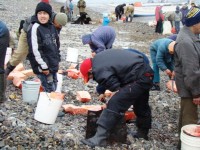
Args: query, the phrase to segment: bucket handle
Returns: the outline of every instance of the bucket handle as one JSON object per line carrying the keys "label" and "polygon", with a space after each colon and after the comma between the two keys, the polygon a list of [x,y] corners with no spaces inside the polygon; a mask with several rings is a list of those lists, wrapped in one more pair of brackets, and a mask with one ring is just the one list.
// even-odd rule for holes
{"label": "bucket handle", "polygon": [[47,93],[46,91],[45,93],[47,96],[49,101],[51,101],[51,100],[48,94]]}

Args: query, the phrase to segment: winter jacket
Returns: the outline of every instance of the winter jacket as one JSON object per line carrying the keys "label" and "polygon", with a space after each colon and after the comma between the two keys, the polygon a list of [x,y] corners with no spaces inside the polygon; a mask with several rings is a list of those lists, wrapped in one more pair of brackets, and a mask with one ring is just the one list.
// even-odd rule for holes
{"label": "winter jacket", "polygon": [[5,23],[1,21],[0,22],[0,37],[3,37],[5,34],[6,36],[9,31]]}
{"label": "winter jacket", "polygon": [[110,22],[109,18],[108,17],[104,17],[103,20],[102,24],[103,26],[107,26]]}
{"label": "winter jacket", "polygon": [[85,12],[86,4],[87,3],[83,0],[79,0],[77,4],[78,9],[79,7],[79,12]]}
{"label": "winter jacket", "polygon": [[162,6],[157,6],[155,10],[155,17],[156,21],[159,21],[160,20],[164,21],[164,16],[162,12]]}
{"label": "winter jacket", "polygon": [[49,70],[52,73],[54,73],[58,71],[59,63],[60,59],[59,48],[60,46],[58,34],[55,27],[54,26],[51,22],[49,22],[46,24],[40,24],[38,20],[37,19],[33,19],[31,28],[28,32],[27,39],[28,39],[29,51],[29,59],[34,73],[37,74],[38,74],[45,70]]}
{"label": "winter jacket", "polygon": [[116,35],[115,31],[112,27],[108,26],[101,26],[91,34],[91,38],[92,44],[90,44],[90,48],[96,53],[98,53],[105,50],[105,49],[109,49],[112,48],[112,43],[113,45]]}
{"label": "winter jacket", "polygon": [[[168,49],[168,45],[172,42],[173,42],[173,40],[166,38],[161,38],[163,39],[159,39],[153,42],[150,47],[151,54],[155,54],[153,55],[151,55],[152,62],[156,62],[159,68],[163,71],[165,71],[167,68],[168,70],[167,66],[171,66],[170,67],[170,68],[174,68],[174,62],[173,55],[170,54]],[[166,66],[166,64],[167,64],[169,65]]]}
{"label": "winter jacket", "polygon": [[183,98],[192,98],[200,95],[200,40],[197,36],[192,33],[188,27],[184,26],[180,31],[177,38],[175,46],[175,51],[174,55],[175,61],[175,79],[179,96]]}
{"label": "winter jacket", "polygon": [[152,69],[145,62],[144,64],[144,59],[142,55],[125,50],[114,49],[110,49],[97,54],[92,60],[92,71],[94,79],[99,84],[107,89],[111,91],[116,91],[120,89],[122,87],[139,79],[145,72],[153,73]]}
{"label": "winter jacket", "polygon": [[131,16],[129,15],[133,16],[134,14],[134,6],[132,5],[127,5],[129,6],[125,6],[124,9],[124,13],[126,17]]}
{"label": "winter jacket", "polygon": [[124,12],[124,6],[126,6],[126,4],[121,4],[123,5],[118,5],[115,9],[115,13],[117,14],[121,14],[121,16]]}
{"label": "winter jacket", "polygon": [[180,12],[175,12],[174,15],[174,21],[181,21],[182,19],[182,13]]}

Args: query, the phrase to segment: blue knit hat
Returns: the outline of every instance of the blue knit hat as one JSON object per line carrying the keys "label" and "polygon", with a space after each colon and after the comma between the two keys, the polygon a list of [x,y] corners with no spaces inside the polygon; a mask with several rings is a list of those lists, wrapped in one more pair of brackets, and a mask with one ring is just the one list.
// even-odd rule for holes
{"label": "blue knit hat", "polygon": [[88,44],[91,42],[91,34],[87,34],[83,36],[82,37],[82,41],[83,45]]}
{"label": "blue knit hat", "polygon": [[189,11],[186,16],[185,21],[185,25],[188,27],[192,26],[196,24],[200,23],[200,9],[197,7],[191,7]]}

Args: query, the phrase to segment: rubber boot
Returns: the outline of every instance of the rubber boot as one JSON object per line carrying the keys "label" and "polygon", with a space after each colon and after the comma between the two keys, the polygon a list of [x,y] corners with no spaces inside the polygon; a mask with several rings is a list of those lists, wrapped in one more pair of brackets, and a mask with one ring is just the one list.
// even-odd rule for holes
{"label": "rubber boot", "polygon": [[142,128],[138,129],[138,131],[134,133],[135,132],[131,133],[134,138],[142,138],[146,140],[148,140],[148,135],[149,129],[140,129]]}
{"label": "rubber boot", "polygon": [[91,138],[87,139],[85,139],[81,140],[82,143],[87,145],[93,148],[96,146],[105,147],[107,144],[107,139],[109,138],[111,129],[113,129],[121,118],[124,116],[113,111],[108,109],[104,109],[100,117],[97,122],[98,125],[96,134]]}
{"label": "rubber boot", "polygon": [[146,140],[148,140],[148,134],[150,127],[151,129],[151,124],[152,120],[151,117],[150,113],[151,114],[150,110],[146,110],[146,113],[150,115],[146,117],[140,117],[138,116],[136,120],[137,132],[133,132],[132,135],[134,138],[142,138]]}
{"label": "rubber boot", "polygon": [[111,143],[115,142],[126,143],[127,141],[127,134],[128,134],[127,132],[128,128],[126,124],[125,117],[121,117],[123,118],[119,119],[118,123],[116,125],[111,131],[110,137],[109,138],[109,142]]}
{"label": "rubber boot", "polygon": [[154,83],[151,89],[151,91],[160,91],[160,87],[159,84]]}
{"label": "rubber boot", "polygon": [[5,74],[0,74],[0,103],[2,103],[6,100],[5,93],[6,85],[6,81]]}

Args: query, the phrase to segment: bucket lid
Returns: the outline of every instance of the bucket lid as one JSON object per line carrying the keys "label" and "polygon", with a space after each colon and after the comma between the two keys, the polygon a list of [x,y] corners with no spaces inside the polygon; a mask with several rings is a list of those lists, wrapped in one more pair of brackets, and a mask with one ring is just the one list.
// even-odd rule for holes
{"label": "bucket lid", "polygon": [[22,81],[22,84],[29,84],[40,85],[40,82],[32,81]]}

